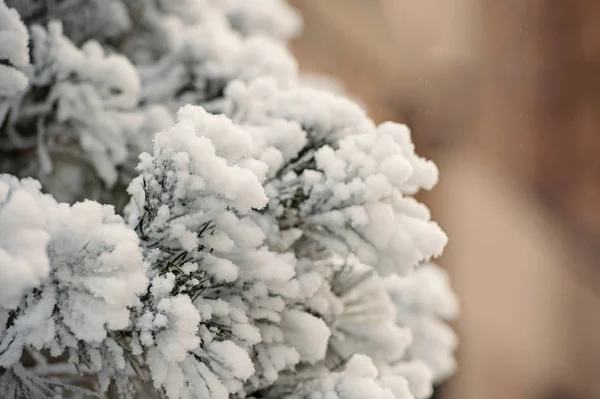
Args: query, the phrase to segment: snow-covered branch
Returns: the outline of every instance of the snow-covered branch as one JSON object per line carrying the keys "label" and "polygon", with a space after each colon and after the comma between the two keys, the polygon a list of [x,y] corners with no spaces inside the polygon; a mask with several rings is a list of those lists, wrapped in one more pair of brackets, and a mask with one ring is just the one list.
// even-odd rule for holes
{"label": "snow-covered branch", "polygon": [[296,11],[282,0],[79,0],[31,1],[0,0],[0,173],[0,196],[0,397],[39,398],[228,398],[425,399],[454,370],[455,335],[447,323],[456,317],[458,307],[445,273],[428,262],[440,254],[448,239],[426,208],[411,196],[420,190],[433,188],[439,175],[435,164],[416,155],[407,126],[389,122],[377,126],[358,105],[341,95],[306,87],[284,42],[298,33],[302,23]]}

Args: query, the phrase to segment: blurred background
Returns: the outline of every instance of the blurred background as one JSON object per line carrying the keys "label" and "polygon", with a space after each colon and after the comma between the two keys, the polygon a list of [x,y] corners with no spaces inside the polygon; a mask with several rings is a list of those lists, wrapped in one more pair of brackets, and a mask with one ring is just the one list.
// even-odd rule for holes
{"label": "blurred background", "polygon": [[439,164],[441,181],[433,191],[420,194],[451,239],[440,264],[448,269],[461,302],[462,314],[455,326],[460,336],[459,372],[438,390],[436,399],[600,399],[600,0],[295,0],[305,19],[305,33],[291,45],[303,72],[331,75],[367,107],[375,121],[394,120],[410,125],[418,152]]}

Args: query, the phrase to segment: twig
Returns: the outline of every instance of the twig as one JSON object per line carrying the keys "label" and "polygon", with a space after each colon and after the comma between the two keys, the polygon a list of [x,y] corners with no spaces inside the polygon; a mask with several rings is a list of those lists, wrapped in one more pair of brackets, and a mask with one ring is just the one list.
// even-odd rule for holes
{"label": "twig", "polygon": [[40,116],[37,121],[37,152],[42,174],[46,175],[52,172],[52,162],[45,143],[46,130],[44,124],[44,120],[43,116]]}

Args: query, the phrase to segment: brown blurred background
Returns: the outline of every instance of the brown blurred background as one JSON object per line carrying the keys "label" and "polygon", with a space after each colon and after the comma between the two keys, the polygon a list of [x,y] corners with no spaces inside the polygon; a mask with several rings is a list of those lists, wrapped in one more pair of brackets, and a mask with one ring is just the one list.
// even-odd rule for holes
{"label": "brown blurred background", "polygon": [[447,399],[600,399],[600,0],[295,0],[305,19],[305,34],[292,44],[303,71],[329,74],[338,78],[350,93],[363,101],[375,121],[394,120],[409,124],[419,153],[435,161],[441,170],[441,182],[433,191],[420,195],[451,238],[441,263],[449,270],[461,301],[462,315],[456,325],[460,338],[458,374],[440,388],[436,397]]}

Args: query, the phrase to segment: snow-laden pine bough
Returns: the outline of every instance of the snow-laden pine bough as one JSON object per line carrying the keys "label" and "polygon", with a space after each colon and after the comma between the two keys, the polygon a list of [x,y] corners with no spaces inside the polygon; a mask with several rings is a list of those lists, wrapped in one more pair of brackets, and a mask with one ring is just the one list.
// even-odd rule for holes
{"label": "snow-laden pine bough", "polygon": [[426,208],[411,197],[420,189],[431,189],[438,179],[435,164],[416,156],[408,128],[391,122],[376,126],[359,106],[339,95],[303,86],[284,41],[299,32],[300,18],[284,1],[204,0],[0,1],[0,172],[0,246],[0,397],[33,398],[229,398],[418,399],[430,397],[434,385],[453,373],[456,336],[446,323],[457,315],[457,304],[444,271],[428,262],[442,252],[447,239]]}

